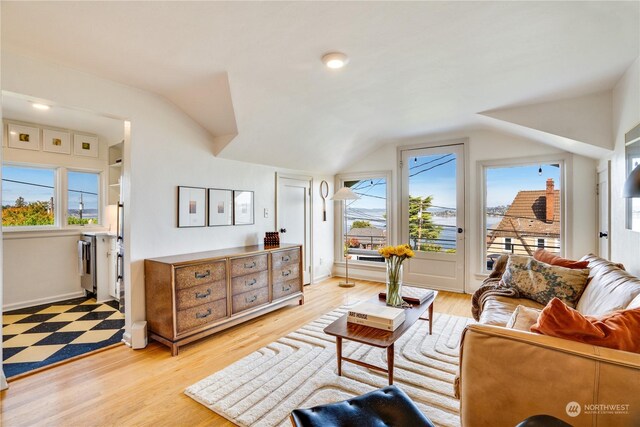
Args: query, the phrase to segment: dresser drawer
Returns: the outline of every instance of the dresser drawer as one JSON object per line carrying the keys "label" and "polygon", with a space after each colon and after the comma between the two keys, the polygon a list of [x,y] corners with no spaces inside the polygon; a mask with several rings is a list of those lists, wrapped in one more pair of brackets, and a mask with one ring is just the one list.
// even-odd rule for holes
{"label": "dresser drawer", "polygon": [[218,300],[226,297],[226,280],[219,280],[219,281],[191,287],[189,288],[178,290],[176,293],[176,304],[177,310],[182,310],[200,305],[206,303]]}
{"label": "dresser drawer", "polygon": [[280,283],[294,279],[298,278],[300,275],[300,271],[299,264],[291,264],[293,265],[283,266],[280,268],[272,270],[272,279],[273,283]]}
{"label": "dresser drawer", "polygon": [[275,300],[297,292],[301,291],[301,281],[298,277],[297,279],[289,280],[279,283],[274,283],[273,288],[273,299]]}
{"label": "dresser drawer", "polygon": [[189,309],[181,310],[177,312],[177,330],[178,334],[195,328],[217,320],[223,318],[227,315],[227,300],[226,298],[197,306]]}
{"label": "dresser drawer", "polygon": [[206,283],[215,282],[226,279],[226,263],[224,260],[211,263],[205,263],[176,268],[175,271],[175,281],[176,289],[182,289],[200,285]]}
{"label": "dresser drawer", "polygon": [[233,296],[232,305],[232,313],[235,314],[253,307],[268,303],[269,297],[268,287],[264,287],[259,289],[254,290]]}
{"label": "dresser drawer", "polygon": [[292,264],[299,264],[300,258],[300,248],[290,250],[274,252],[272,254],[272,269],[278,269],[284,266]]}
{"label": "dresser drawer", "polygon": [[268,287],[268,271],[263,271],[261,272],[255,273],[237,277],[231,279],[232,295],[237,295],[242,293],[247,292],[264,287]]}
{"label": "dresser drawer", "polygon": [[231,259],[230,263],[231,267],[231,278],[267,270],[267,254],[262,254],[248,257],[237,258]]}

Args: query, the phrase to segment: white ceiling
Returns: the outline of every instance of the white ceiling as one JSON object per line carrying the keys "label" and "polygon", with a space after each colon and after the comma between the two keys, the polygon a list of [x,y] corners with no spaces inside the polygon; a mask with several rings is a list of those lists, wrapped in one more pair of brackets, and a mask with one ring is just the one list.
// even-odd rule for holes
{"label": "white ceiling", "polygon": [[[335,172],[389,140],[455,129],[488,126],[476,113],[514,105],[555,100],[610,89],[640,53],[640,2],[190,2],[2,2],[2,49],[41,58],[164,95],[186,111],[214,136],[238,134],[220,153],[222,157],[305,170]],[[352,61],[345,69],[327,70],[319,60],[324,53],[336,50],[347,53]]]}
{"label": "white ceiling", "polygon": [[[124,137],[124,121],[112,118],[95,113],[53,104],[48,101],[2,91],[2,111],[4,119],[38,124],[75,131],[79,131],[98,135],[104,141],[111,145],[121,142]],[[50,110],[40,110],[33,108],[33,103],[44,103],[51,106]]]}

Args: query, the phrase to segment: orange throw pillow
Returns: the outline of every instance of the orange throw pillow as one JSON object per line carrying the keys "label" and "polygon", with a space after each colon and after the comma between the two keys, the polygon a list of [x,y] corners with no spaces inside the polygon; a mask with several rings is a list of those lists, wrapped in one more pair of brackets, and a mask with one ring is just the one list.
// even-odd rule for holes
{"label": "orange throw pillow", "polygon": [[576,310],[569,307],[557,298],[553,298],[541,312],[537,322],[530,328],[531,332],[557,337],[589,344],[632,352],[640,353],[640,308],[634,309],[615,311],[603,316],[584,316]]}
{"label": "orange throw pillow", "polygon": [[534,254],[533,258],[538,261],[553,265],[559,266],[572,269],[583,269],[588,268],[589,262],[587,261],[576,261],[568,259],[555,255],[550,252],[543,249],[538,249]]}

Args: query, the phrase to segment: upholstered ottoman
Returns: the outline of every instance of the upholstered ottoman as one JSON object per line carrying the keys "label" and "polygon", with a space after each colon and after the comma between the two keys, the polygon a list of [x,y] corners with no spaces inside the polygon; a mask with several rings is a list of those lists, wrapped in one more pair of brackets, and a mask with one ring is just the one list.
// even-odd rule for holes
{"label": "upholstered ottoman", "polygon": [[307,409],[295,409],[291,414],[290,418],[294,427],[385,427],[390,426],[434,427],[433,423],[425,416],[421,412],[406,394],[397,387],[392,385],[351,399],[326,405],[322,405]]}

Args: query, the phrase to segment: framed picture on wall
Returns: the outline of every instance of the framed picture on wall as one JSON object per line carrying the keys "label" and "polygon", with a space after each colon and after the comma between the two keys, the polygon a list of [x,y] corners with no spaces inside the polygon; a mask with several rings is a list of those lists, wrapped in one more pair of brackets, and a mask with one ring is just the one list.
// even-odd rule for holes
{"label": "framed picture on wall", "polygon": [[14,148],[39,151],[40,147],[40,131],[38,128],[12,124],[8,124],[8,148]]}
{"label": "framed picture on wall", "polygon": [[71,133],[48,129],[43,129],[43,151],[55,153],[66,154],[70,154],[71,152],[70,134]]}
{"label": "framed picture on wall", "polygon": [[99,154],[98,151],[98,138],[95,136],[84,135],[78,134],[74,134],[74,154],[77,155],[97,158]]}
{"label": "framed picture on wall", "polygon": [[233,208],[234,225],[245,225],[254,224],[254,195],[253,191],[233,191],[234,199],[234,210]]}
{"label": "framed picture on wall", "polygon": [[208,226],[222,226],[233,225],[233,190],[215,189],[210,188],[208,191],[208,203],[209,207],[208,216]]}
{"label": "framed picture on wall", "polygon": [[178,227],[204,227],[206,220],[206,188],[179,186],[178,189]]}

